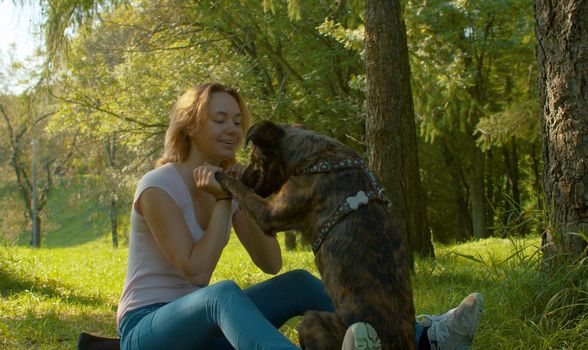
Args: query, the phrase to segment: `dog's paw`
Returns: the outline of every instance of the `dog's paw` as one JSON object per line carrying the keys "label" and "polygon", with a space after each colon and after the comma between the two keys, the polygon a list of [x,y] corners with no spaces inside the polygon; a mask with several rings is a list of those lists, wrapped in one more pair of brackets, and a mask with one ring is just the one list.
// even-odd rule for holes
{"label": "dog's paw", "polygon": [[319,349],[340,349],[344,335],[346,331],[346,327],[337,317],[333,312],[327,312],[307,311],[297,328],[299,339],[299,343],[304,345],[303,349],[308,349],[312,350]]}
{"label": "dog's paw", "polygon": [[245,192],[250,191],[248,187],[239,180],[229,175],[224,173],[219,172],[215,174],[215,178],[224,189],[229,192],[234,196],[238,197]]}
{"label": "dog's paw", "polygon": [[220,184],[224,189],[228,189],[226,187],[228,183],[228,182],[232,180],[232,177],[226,174],[221,172],[218,172],[214,174],[215,178]]}

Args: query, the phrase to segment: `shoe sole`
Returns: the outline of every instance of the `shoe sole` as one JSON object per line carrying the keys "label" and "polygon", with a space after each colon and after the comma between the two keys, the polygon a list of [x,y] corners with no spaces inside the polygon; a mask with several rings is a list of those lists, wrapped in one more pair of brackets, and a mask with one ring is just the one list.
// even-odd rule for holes
{"label": "shoe sole", "polygon": [[351,328],[354,338],[354,342],[355,350],[381,350],[381,342],[378,336],[376,330],[372,326],[368,324],[363,322],[352,324]]}

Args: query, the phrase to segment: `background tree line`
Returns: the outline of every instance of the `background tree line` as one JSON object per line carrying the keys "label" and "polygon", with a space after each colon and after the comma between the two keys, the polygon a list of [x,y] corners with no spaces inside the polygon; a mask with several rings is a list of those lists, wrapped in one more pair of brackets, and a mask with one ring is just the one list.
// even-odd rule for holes
{"label": "background tree line", "polygon": [[[401,186],[397,194],[402,202],[418,184],[400,177],[389,166],[374,164],[374,160],[410,153],[404,142],[418,146],[418,167],[409,179],[421,178],[424,195],[411,201],[412,225],[427,222],[411,249],[424,255],[431,255],[430,238],[441,243],[496,235],[539,234],[548,226],[549,206],[544,203],[540,114],[536,85],[538,76],[535,27],[542,1],[523,0],[475,1],[410,0],[377,2],[356,0],[260,1],[251,0],[229,1],[71,1],[51,0],[46,5],[47,63],[39,75],[29,74],[27,79],[40,82],[20,95],[6,93],[0,98],[4,123],[0,124],[3,140],[0,158],[5,169],[13,168],[26,211],[29,186],[30,139],[37,137],[45,153],[42,164],[57,164],[40,183],[47,187],[47,199],[57,173],[67,183],[81,174],[92,177],[96,185],[90,197],[98,199],[111,220],[113,242],[117,242],[119,221],[126,219],[136,177],[152,167],[161,150],[168,114],[175,99],[189,86],[206,81],[220,81],[238,87],[248,101],[255,118],[301,124],[345,142],[367,157],[383,178],[384,185]],[[414,125],[384,123],[376,134],[365,125],[379,109],[370,98],[390,91],[378,84],[370,67],[375,54],[364,41],[365,35],[379,31],[378,16],[388,15],[394,25],[386,30],[402,34],[394,40],[407,46],[406,54],[389,55],[392,79],[399,74],[406,78],[400,89],[411,88],[398,105],[410,109],[396,121],[414,115]],[[574,12],[561,4],[562,14]],[[586,14],[586,3],[575,11]],[[34,98],[38,102],[32,105],[21,101]],[[413,214],[426,207],[426,216]],[[386,68],[386,60],[380,60],[377,67]],[[373,150],[389,150],[374,157]],[[13,66],[10,76],[23,67]]]}

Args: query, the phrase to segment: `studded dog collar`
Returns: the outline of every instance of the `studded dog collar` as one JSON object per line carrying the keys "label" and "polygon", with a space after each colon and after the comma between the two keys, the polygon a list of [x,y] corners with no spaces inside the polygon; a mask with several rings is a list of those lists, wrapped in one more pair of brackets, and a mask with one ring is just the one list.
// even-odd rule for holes
{"label": "studded dog collar", "polygon": [[368,178],[372,188],[368,191],[359,190],[356,194],[348,196],[338,207],[325,223],[320,226],[312,246],[313,254],[317,254],[322,244],[336,224],[345,216],[351,212],[356,210],[361,206],[365,205],[373,201],[381,201],[390,207],[391,203],[385,192],[384,188],[380,184],[376,176],[368,167],[362,159],[357,158],[355,159],[346,159],[335,162],[329,160],[318,162],[295,173],[295,175],[302,175],[322,173],[343,169],[356,168],[361,171]]}

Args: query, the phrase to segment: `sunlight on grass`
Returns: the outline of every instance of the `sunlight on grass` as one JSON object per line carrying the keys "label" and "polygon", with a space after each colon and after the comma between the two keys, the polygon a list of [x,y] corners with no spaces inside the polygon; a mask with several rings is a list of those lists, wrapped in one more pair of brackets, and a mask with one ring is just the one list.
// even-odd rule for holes
{"label": "sunlight on grass", "polygon": [[[485,311],[473,348],[478,349],[577,349],[588,348],[588,289],[586,261],[573,268],[564,268],[548,276],[540,267],[539,240],[534,238],[514,239],[489,238],[484,240],[456,245],[436,246],[437,259],[416,259],[413,282],[416,313],[440,314],[455,306],[468,294],[475,291],[483,293],[485,297]],[[53,349],[74,348],[78,333],[82,330],[112,336],[116,335],[115,314],[123,283],[127,256],[127,248],[113,249],[106,235],[97,240],[65,248],[42,248],[37,250],[16,246],[0,246],[0,349]],[[234,235],[223,254],[212,282],[233,279],[243,288],[270,278],[255,267]],[[306,249],[284,252],[284,271],[300,268],[308,270],[318,276],[312,253]],[[297,317],[281,329],[294,342],[297,338],[295,327],[299,321]]]}

